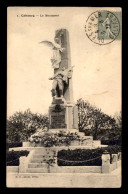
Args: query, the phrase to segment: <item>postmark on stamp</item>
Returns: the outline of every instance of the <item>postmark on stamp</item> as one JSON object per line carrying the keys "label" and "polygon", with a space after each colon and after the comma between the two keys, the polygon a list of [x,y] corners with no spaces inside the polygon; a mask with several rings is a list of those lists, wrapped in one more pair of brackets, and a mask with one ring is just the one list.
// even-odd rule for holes
{"label": "postmark on stamp", "polygon": [[120,12],[112,12],[105,10],[100,10],[102,11],[98,11],[94,12],[87,18],[85,27],[85,31],[88,38],[93,42],[100,45],[104,45],[112,42],[117,39],[119,40],[120,38],[120,20],[121,16]]}

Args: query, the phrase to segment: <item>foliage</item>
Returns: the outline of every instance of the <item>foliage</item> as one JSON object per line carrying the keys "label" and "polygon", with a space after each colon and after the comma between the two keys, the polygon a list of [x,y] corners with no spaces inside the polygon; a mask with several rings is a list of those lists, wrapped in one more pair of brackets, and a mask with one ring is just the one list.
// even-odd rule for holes
{"label": "foliage", "polygon": [[[56,164],[56,157],[57,157],[56,152],[55,150],[53,150],[53,158],[50,159],[47,159],[46,163],[48,164],[48,169],[50,166],[54,166]],[[49,172],[51,172],[49,171]],[[50,170],[50,169],[49,169]]]}
{"label": "foliage", "polygon": [[7,141],[6,146],[7,151],[9,148],[18,147],[22,147],[22,142],[19,142],[9,143]]}
{"label": "foliage", "polygon": [[[69,150],[71,149],[66,150],[62,150],[58,152],[58,157],[57,155],[58,161],[58,165],[61,166],[101,166],[102,163],[101,158],[102,154],[106,151],[111,154],[110,155],[110,156],[112,160],[112,154],[116,154],[121,151],[121,147],[116,145],[114,146],[110,146],[102,148],[92,149],[81,149]],[[81,162],[82,161],[84,162]]]}
{"label": "foliage", "polygon": [[26,150],[22,151],[15,151],[11,150],[13,151],[7,151],[6,154],[6,162],[7,166],[19,166],[19,160],[20,156],[27,156],[29,153],[30,152]]}
{"label": "foliage", "polygon": [[[114,117],[109,116],[93,105],[92,105],[88,102],[81,99],[80,98],[77,102],[78,110],[78,116],[79,120],[78,124],[79,128],[79,131],[84,132],[85,132],[85,135],[89,136],[93,136],[93,140],[98,139],[102,140],[102,142],[108,140],[113,141],[117,141],[121,142],[122,121],[121,116],[121,112],[114,115]],[[48,116],[36,113],[32,113],[28,108],[25,112],[20,111],[15,113],[7,120],[7,141],[12,142],[17,142],[28,141],[28,137],[29,139],[33,133],[35,137],[32,137],[33,141],[34,142],[38,143],[42,142],[45,146],[58,145],[61,143],[66,143],[66,145],[70,144],[71,135],[70,133],[70,138],[62,135],[62,138],[56,137],[54,139],[49,135],[44,136],[42,140],[42,136],[35,134],[38,131],[45,131],[45,128],[48,128],[49,122]],[[61,132],[59,135],[61,136]],[[54,136],[58,136],[56,135],[54,134]],[[48,138],[47,140],[45,139]]]}
{"label": "foliage", "polygon": [[13,115],[12,117],[11,115],[7,121],[7,134],[8,140],[10,140],[12,142],[27,141],[28,137],[29,137],[34,133],[35,133],[37,129],[43,129],[48,126],[49,122],[48,117],[47,115],[43,115],[36,113],[35,114],[33,113],[28,109],[26,111],[22,112],[20,111],[13,114]]}
{"label": "foliage", "polygon": [[113,118],[110,116],[104,113],[94,105],[93,107],[89,102],[79,99],[77,102],[78,110],[79,124],[78,122],[79,130],[85,132],[86,136],[87,135],[93,136],[94,139],[108,140],[109,139],[116,140],[120,138],[121,136],[121,122],[116,123],[118,118],[118,122],[121,118],[122,117],[118,115],[117,119]]}
{"label": "foliage", "polygon": [[122,128],[122,114],[120,110],[119,114],[117,111],[114,116],[114,117],[116,121],[118,128]]}
{"label": "foliage", "polygon": [[103,140],[102,138],[101,143],[103,145],[120,145],[121,147],[121,142],[122,144],[121,139],[120,137],[119,139],[111,140],[112,139],[108,140]]}
{"label": "foliage", "polygon": [[68,132],[68,133],[65,132],[60,130],[59,132],[55,133],[46,133],[42,132],[34,134],[29,138],[29,140],[32,144],[33,142],[36,143],[40,143],[43,145],[41,146],[47,147],[58,146],[63,145],[63,144],[68,146],[69,144],[70,146],[71,141],[79,139],[81,137],[76,133],[72,133]]}

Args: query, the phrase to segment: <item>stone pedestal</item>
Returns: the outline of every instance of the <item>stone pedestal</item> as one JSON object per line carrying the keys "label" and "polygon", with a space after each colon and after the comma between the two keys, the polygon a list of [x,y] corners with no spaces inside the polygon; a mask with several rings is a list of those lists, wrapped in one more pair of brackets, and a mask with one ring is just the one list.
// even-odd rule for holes
{"label": "stone pedestal", "polygon": [[49,108],[49,116],[50,124],[49,128],[52,129],[78,129],[78,111],[77,106],[76,106],[73,104],[67,104],[64,98],[54,98],[52,103],[50,107]]}
{"label": "stone pedestal", "polygon": [[26,156],[21,156],[20,159],[19,172],[21,173],[25,173],[26,171]]}
{"label": "stone pedestal", "polygon": [[110,171],[110,154],[102,154],[102,173],[109,173]]}
{"label": "stone pedestal", "polygon": [[[72,80],[72,76],[73,66],[71,67],[70,47],[69,38],[69,34],[67,30],[68,29],[59,29],[55,31],[55,35],[54,39],[57,44],[59,44],[62,49],[63,49],[60,54],[61,58],[61,60],[59,64],[59,68],[56,68],[55,67],[54,72],[55,77],[53,78],[57,80],[57,82],[53,82],[53,83],[58,84],[54,90],[54,86],[52,91],[56,90],[56,98],[54,92],[52,93],[53,95],[53,101],[50,107],[49,108],[49,116],[50,124],[49,129],[69,129],[67,130],[74,129],[78,129],[78,111],[77,107],[73,102],[73,95]],[[64,86],[61,88],[60,90],[60,86]],[[62,71],[63,67],[65,70]],[[63,98],[61,97],[62,95],[63,93]],[[59,74],[59,79],[58,77]],[[63,91],[62,89],[63,87]]]}

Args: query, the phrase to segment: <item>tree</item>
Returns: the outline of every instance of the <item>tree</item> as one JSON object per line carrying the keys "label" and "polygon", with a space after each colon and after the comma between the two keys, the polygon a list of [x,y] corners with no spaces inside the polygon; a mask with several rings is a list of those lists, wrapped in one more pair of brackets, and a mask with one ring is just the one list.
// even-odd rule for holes
{"label": "tree", "polygon": [[37,129],[45,129],[43,128],[48,127],[49,122],[48,117],[47,115],[43,115],[36,113],[35,114],[30,111],[30,109],[25,110],[27,111],[22,112],[20,111],[15,113],[7,119],[7,134],[8,138],[11,142],[15,142],[24,141],[28,139],[32,134],[36,132]]}
{"label": "tree", "polygon": [[117,127],[115,128],[116,132],[115,131],[116,136],[115,134],[114,139],[119,139],[121,141],[122,125],[122,115],[121,110],[120,112],[116,112],[114,116],[114,117],[116,121]]}
{"label": "tree", "polygon": [[122,114],[120,110],[119,114],[117,111],[114,116],[114,117],[116,121],[118,128],[122,128]]}
{"label": "tree", "polygon": [[92,135],[94,139],[102,139],[106,137],[108,138],[111,137],[109,136],[114,137],[116,132],[115,130],[119,127],[118,126],[115,119],[108,115],[102,112],[101,109],[97,108],[94,104],[93,106],[87,101],[82,100],[84,99],[79,99],[77,102],[78,110],[79,124],[78,122],[79,130],[85,132],[86,135]]}

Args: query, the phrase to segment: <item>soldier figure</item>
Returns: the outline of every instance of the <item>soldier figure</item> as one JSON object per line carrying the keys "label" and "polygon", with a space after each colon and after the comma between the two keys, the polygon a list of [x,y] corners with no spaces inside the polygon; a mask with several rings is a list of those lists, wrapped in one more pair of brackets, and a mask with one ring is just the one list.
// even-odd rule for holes
{"label": "soldier figure", "polygon": [[[69,68],[70,69],[65,69],[65,67],[62,67],[53,77],[49,78],[49,80],[53,80],[52,88],[51,92],[52,90],[52,96],[55,97],[63,97],[64,85],[64,83],[68,84],[68,79],[70,79],[72,77],[73,67]],[[58,94],[59,92],[59,96]]]}

